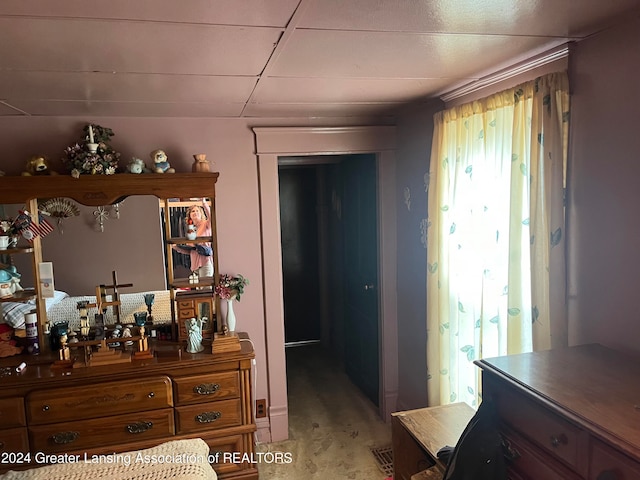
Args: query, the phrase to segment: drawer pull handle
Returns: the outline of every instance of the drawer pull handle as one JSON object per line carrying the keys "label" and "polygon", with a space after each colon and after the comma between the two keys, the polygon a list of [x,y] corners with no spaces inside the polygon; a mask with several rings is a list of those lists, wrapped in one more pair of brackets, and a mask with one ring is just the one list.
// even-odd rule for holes
{"label": "drawer pull handle", "polygon": [[200,414],[196,416],[195,417],[196,422],[201,423],[211,423],[215,421],[221,417],[222,413],[218,411],[215,411],[211,412],[205,412]]}
{"label": "drawer pull handle", "polygon": [[42,411],[46,412],[49,411],[50,408],[49,405],[45,405],[42,407]]}
{"label": "drawer pull handle", "polygon": [[148,398],[153,398],[155,397],[155,393],[154,392],[150,392],[148,395]]}
{"label": "drawer pull handle", "polygon": [[153,423],[151,422],[137,422],[139,423],[135,423],[127,425],[126,428],[127,432],[131,434],[140,434],[145,432],[153,427]]}
{"label": "drawer pull handle", "polygon": [[520,452],[513,446],[509,440],[503,438],[502,444],[504,456],[510,461],[514,461],[521,457]]}
{"label": "drawer pull handle", "polygon": [[49,438],[56,444],[59,445],[63,445],[68,444],[73,442],[80,436],[79,432],[71,431],[61,432],[53,435]]}
{"label": "drawer pull handle", "polygon": [[566,435],[562,434],[560,436],[552,435],[550,438],[551,445],[553,448],[557,448],[561,445],[566,445],[568,442]]}
{"label": "drawer pull handle", "polygon": [[195,386],[194,386],[193,390],[196,394],[201,395],[209,395],[214,393],[220,389],[220,385],[217,383],[210,383],[206,384],[202,384]]}

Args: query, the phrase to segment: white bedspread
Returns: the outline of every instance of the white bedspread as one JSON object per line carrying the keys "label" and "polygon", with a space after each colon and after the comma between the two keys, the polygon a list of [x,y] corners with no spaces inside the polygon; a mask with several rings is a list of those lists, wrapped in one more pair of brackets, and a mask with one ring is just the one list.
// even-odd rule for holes
{"label": "white bedspread", "polygon": [[[151,293],[155,295],[152,307],[152,313],[155,324],[170,323],[171,319],[170,291],[160,291],[133,293],[123,293],[119,294],[120,304],[120,323],[125,324],[134,324],[134,312],[148,311],[144,299],[145,293]],[[95,303],[96,296],[79,296],[69,297],[65,292],[57,292],[53,299],[47,299],[47,318],[51,325],[61,322],[68,322],[71,329],[77,330],[80,326],[79,313],[77,307],[77,302],[86,300],[90,303]],[[2,302],[0,306],[0,323],[6,323],[17,329],[24,329],[24,315],[35,309],[35,303],[25,303]],[[108,307],[104,317],[107,325],[116,323],[112,307]],[[94,308],[89,310],[89,316],[90,324],[93,325],[94,314],[98,311]],[[111,301],[110,294],[106,301]]]}
{"label": "white bedspread", "polygon": [[[63,463],[45,466],[24,471],[10,471],[0,476],[1,479],[12,480],[84,480],[88,479],[121,480],[162,480],[166,479],[183,480],[217,480],[217,475],[208,462],[209,446],[201,439],[196,439],[178,440],[167,442],[152,448],[109,455],[104,457],[115,459],[110,463],[106,460],[94,463],[85,463],[83,453],[79,458],[79,463]],[[87,459],[91,460],[92,456],[87,454]],[[118,464],[114,461],[119,458]]]}

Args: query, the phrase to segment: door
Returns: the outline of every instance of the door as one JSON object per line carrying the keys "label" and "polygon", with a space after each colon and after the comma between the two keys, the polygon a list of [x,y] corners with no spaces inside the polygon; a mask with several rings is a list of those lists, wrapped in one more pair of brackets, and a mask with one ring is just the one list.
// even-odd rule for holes
{"label": "door", "polygon": [[344,229],[344,265],[345,288],[344,303],[345,369],[351,379],[375,405],[379,405],[379,329],[378,306],[378,261],[377,188],[376,157],[372,155],[346,155],[341,162],[343,181],[343,192],[342,213]]}
{"label": "door", "polygon": [[318,250],[318,221],[316,205],[316,166],[280,166],[279,171],[279,182],[283,276],[285,343],[320,340],[320,308]]}

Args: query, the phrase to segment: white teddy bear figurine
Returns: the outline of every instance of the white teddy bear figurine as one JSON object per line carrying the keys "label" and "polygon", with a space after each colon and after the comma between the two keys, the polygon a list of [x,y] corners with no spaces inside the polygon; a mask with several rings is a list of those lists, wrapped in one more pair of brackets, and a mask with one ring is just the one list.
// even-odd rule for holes
{"label": "white teddy bear figurine", "polygon": [[144,162],[141,158],[133,157],[127,166],[127,171],[133,174],[138,174],[145,173],[149,172]]}

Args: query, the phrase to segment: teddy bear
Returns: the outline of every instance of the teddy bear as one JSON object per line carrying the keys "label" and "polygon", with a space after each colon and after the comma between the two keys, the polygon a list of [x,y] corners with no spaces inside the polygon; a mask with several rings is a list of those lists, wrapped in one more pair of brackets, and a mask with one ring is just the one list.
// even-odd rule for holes
{"label": "teddy bear", "polygon": [[4,324],[0,324],[0,357],[6,357],[18,354],[22,352],[23,347],[16,346],[16,341],[12,339],[13,333],[13,328],[8,325],[3,323]]}
{"label": "teddy bear", "polygon": [[54,172],[49,169],[48,159],[43,155],[34,155],[27,161],[26,166],[26,170],[22,174],[23,176],[42,175],[57,175],[57,172]]}
{"label": "teddy bear", "polygon": [[150,156],[153,162],[153,170],[157,173],[174,173],[175,169],[171,168],[166,153],[162,150],[158,149],[151,152]]}
{"label": "teddy bear", "polygon": [[145,162],[141,159],[133,156],[127,167],[127,171],[133,174],[149,173],[149,169],[146,166]]}

